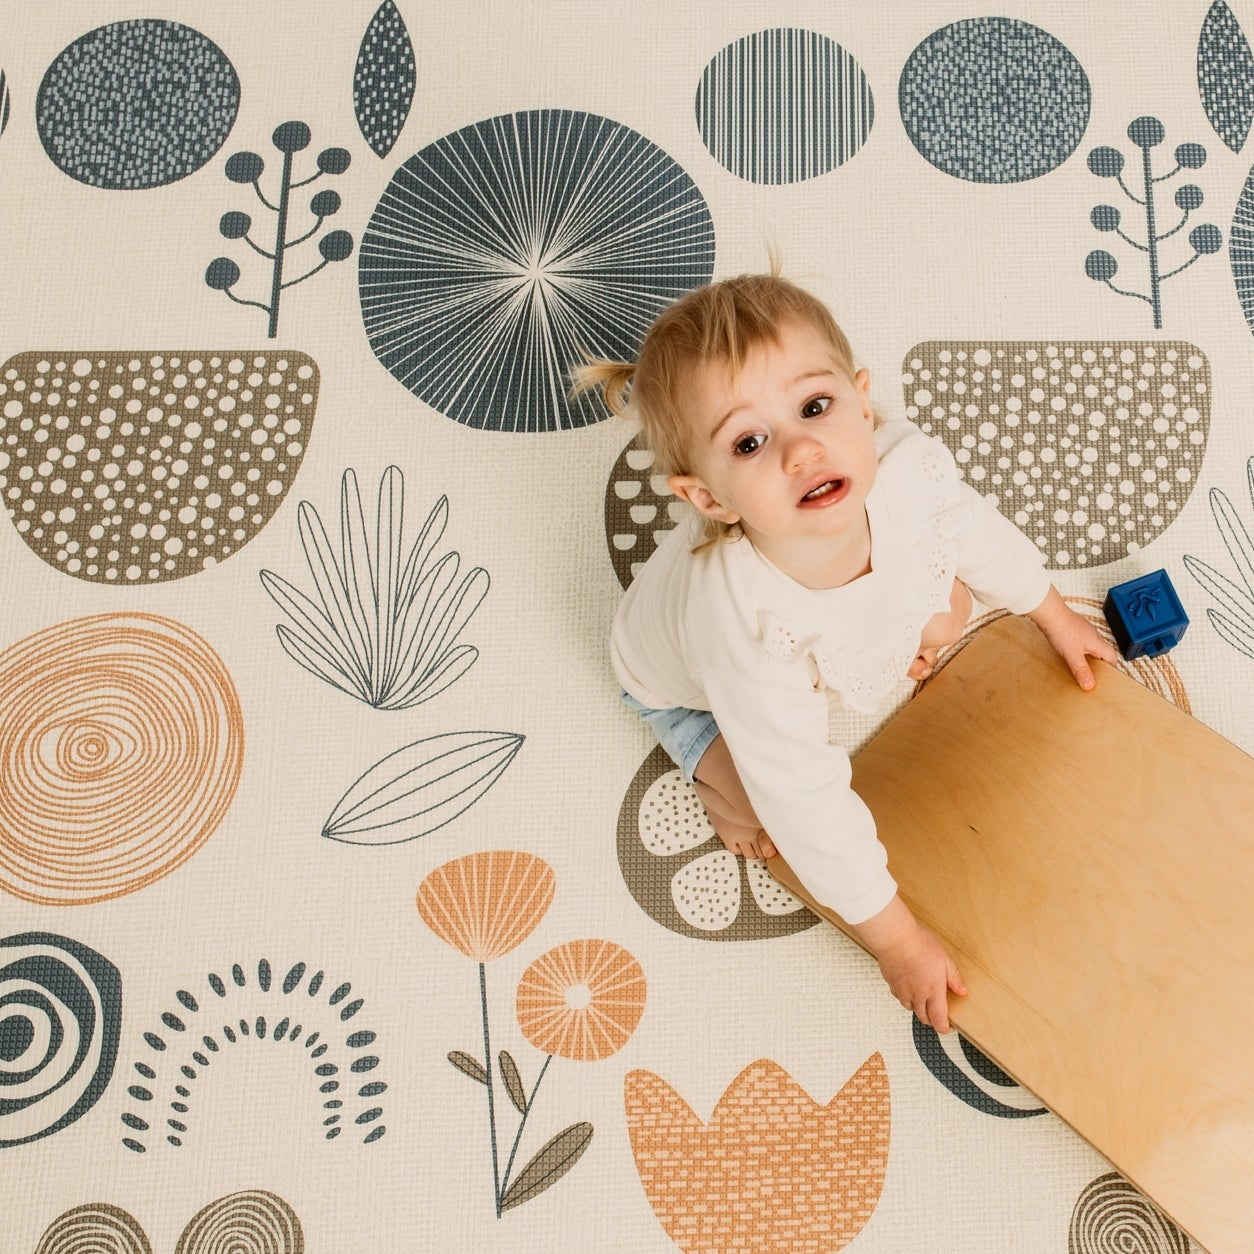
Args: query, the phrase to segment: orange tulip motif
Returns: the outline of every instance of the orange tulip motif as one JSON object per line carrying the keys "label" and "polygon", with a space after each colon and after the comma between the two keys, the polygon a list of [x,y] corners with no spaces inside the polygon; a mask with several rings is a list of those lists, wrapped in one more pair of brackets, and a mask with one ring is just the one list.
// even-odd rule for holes
{"label": "orange tulip motif", "polygon": [[642,1185],[664,1230],[685,1254],[713,1254],[742,1249],[771,1254],[841,1250],[858,1236],[878,1204],[887,1164],[890,1124],[889,1084],[883,1057],[874,1053],[827,1105],[816,1104],[776,1063],[763,1058],[751,1064],[729,1085],[706,1125],[667,1083],[649,1071],[635,1070],[625,1078],[625,1104],[632,1147]]}
{"label": "orange tulip motif", "polygon": [[547,1055],[529,1092],[513,1057],[503,1049],[496,1058],[500,1083],[520,1119],[503,1172],[497,1137],[497,1094],[489,1027],[486,964],[518,947],[535,929],[551,903],[555,889],[552,869],[539,857],[516,851],[486,851],[455,859],[431,872],[418,888],[417,906],[422,919],[441,940],[478,962],[484,1061],[470,1051],[454,1050],[447,1055],[453,1066],[486,1088],[496,1216],[537,1196],[572,1168],[591,1142],[593,1125],[580,1121],[554,1136],[514,1175],[515,1159],[541,1083],[555,1055],[579,1061],[597,1061],[613,1054],[625,1044],[640,1020],[645,1003],[645,979],[639,964],[625,949],[607,940],[576,940],[550,950],[527,968],[517,989],[517,1008],[520,1027],[528,1040]]}

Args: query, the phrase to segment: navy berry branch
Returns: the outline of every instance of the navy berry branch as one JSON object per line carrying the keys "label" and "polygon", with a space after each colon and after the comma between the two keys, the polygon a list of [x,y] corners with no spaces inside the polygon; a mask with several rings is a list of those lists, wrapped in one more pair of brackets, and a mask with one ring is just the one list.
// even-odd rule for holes
{"label": "navy berry branch", "polygon": [[238,184],[250,184],[264,207],[277,215],[273,252],[251,238],[252,217],[241,211],[226,212],[219,221],[220,234],[230,240],[242,239],[255,252],[272,262],[269,304],[236,296],[231,290],[241,277],[240,267],[229,257],[214,258],[204,274],[208,287],[224,292],[234,302],[262,309],[269,314],[268,338],[276,338],[281,292],[311,277],[331,262],[343,261],[353,253],[353,236],[346,230],[329,231],[317,244],[323,260],[298,278],[284,281],[283,272],[286,251],[310,239],[341,206],[339,194],[331,189],[315,193],[308,206],[316,220],[311,228],[294,238],[287,237],[289,215],[292,205],[292,192],[314,182],[324,174],[339,175],[349,167],[351,156],[345,148],[329,147],[318,154],[316,172],[293,183],[293,156],[311,143],[311,129],[301,121],[288,121],[276,128],[271,138],[276,149],[284,156],[277,204],[270,202],[259,185],[265,164],[261,156],[248,150],[230,156],[225,167],[226,178]]}
{"label": "navy berry branch", "polygon": [[1166,274],[1160,274],[1159,244],[1183,229],[1191,213],[1202,205],[1204,197],[1200,188],[1194,184],[1183,184],[1175,192],[1174,203],[1184,214],[1176,225],[1161,234],[1157,232],[1157,215],[1154,195],[1155,185],[1175,176],[1181,169],[1197,169],[1204,165],[1207,155],[1201,143],[1181,143],[1174,151],[1176,166],[1167,173],[1154,176],[1149,151],[1161,143],[1165,135],[1162,123],[1156,118],[1142,115],[1128,126],[1127,135],[1142,152],[1143,198],[1134,194],[1123,181],[1124,157],[1117,149],[1107,146],[1096,148],[1089,154],[1088,165],[1092,173],[1103,178],[1115,178],[1128,199],[1144,208],[1146,223],[1145,243],[1123,233],[1119,208],[1102,203],[1092,210],[1090,221],[1098,231],[1116,233],[1126,242],[1147,255],[1150,275],[1150,295],[1118,288],[1110,282],[1118,270],[1118,262],[1111,253],[1095,249],[1086,257],[1085,270],[1091,279],[1104,283],[1117,293],[1145,300],[1152,305],[1155,329],[1161,328],[1161,284],[1195,262],[1199,256],[1217,252],[1223,244],[1220,229],[1212,224],[1196,225],[1187,237],[1195,252],[1188,260]]}

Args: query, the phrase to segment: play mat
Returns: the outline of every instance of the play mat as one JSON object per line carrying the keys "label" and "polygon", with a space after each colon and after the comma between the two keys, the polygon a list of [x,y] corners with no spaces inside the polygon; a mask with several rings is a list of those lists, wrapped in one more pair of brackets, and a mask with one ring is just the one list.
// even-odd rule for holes
{"label": "play mat", "polygon": [[[1063,595],[1096,619],[1108,586],[1165,567],[1192,622],[1179,648],[1128,671],[1247,752],[1254,748],[1254,57],[1254,6],[1238,0],[851,4],[661,3],[171,0],[4,0],[0,29],[0,1248],[18,1254],[702,1251],[1018,1254],[1192,1254],[1191,1241],[1071,1129],[969,1043],[911,1022],[864,953],[714,838],[696,798],[616,696],[606,639],[622,590],[678,515],[631,425],[564,389],[579,348],[630,358],[655,312],[692,286],[782,261],[784,271],[832,305],[883,409],[946,441],[967,478],[1038,543]],[[894,710],[834,727],[856,750]],[[1136,788],[1112,759],[1101,786]]]}

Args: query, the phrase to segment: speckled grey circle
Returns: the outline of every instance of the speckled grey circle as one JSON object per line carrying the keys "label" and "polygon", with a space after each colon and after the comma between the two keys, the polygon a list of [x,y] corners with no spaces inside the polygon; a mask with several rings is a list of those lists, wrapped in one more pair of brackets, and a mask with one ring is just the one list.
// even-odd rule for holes
{"label": "speckled grey circle", "polygon": [[45,74],[37,94],[36,119],[39,136],[48,155],[63,172],[84,184],[109,189],[144,189],[172,183],[198,170],[220,150],[235,123],[240,101],[240,81],[229,59],[217,45],[199,32],[175,21],[139,19],[116,22],[88,32],[61,52]]}
{"label": "speckled grey circle", "polygon": [[903,122],[914,146],[932,165],[953,176],[975,182],[1004,183],[1028,180],[1050,172],[1070,156],[1081,140],[1089,120],[1091,93],[1088,77],[1073,54],[1051,34],[1027,22],[998,17],[981,17],[956,22],[935,31],[912,51],[899,80],[899,106]]}

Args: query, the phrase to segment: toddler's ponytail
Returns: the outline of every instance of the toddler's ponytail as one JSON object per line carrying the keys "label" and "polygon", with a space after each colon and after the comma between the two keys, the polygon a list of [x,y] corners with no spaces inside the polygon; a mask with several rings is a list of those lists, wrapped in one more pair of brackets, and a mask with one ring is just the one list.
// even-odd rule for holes
{"label": "toddler's ponytail", "polygon": [[584,392],[600,386],[606,405],[613,414],[620,417],[626,409],[629,388],[636,371],[636,364],[590,357],[571,371],[572,385],[568,394],[571,400]]}

